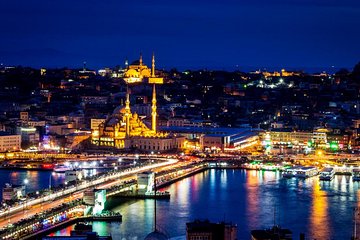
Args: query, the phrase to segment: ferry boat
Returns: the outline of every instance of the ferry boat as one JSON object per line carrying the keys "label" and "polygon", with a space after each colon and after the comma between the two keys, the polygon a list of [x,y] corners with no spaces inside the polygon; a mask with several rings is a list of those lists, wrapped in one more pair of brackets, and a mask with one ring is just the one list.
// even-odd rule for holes
{"label": "ferry boat", "polygon": [[353,181],[360,181],[360,168],[354,168],[352,171],[352,177]]}
{"label": "ferry boat", "polygon": [[67,171],[72,170],[70,167],[63,164],[56,164],[54,167],[53,171],[59,173],[65,173]]}
{"label": "ferry boat", "polygon": [[296,172],[299,168],[300,167],[293,167],[286,169],[282,172],[282,176],[285,178],[291,178],[295,176]]}
{"label": "ferry boat", "polygon": [[331,181],[334,178],[335,172],[334,168],[323,168],[325,169],[321,170],[319,178],[321,180],[327,181]]}
{"label": "ferry boat", "polygon": [[302,167],[296,170],[295,177],[302,178],[306,178],[316,176],[318,173],[318,169],[315,167],[311,167],[311,166],[309,167]]}

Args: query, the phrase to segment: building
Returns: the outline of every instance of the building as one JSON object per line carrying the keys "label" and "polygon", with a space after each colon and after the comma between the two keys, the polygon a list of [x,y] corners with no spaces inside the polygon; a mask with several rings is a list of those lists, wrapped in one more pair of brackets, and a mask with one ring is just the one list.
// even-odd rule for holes
{"label": "building", "polygon": [[163,82],[163,78],[157,77],[155,75],[155,57],[153,53],[152,60],[152,68],[150,69],[144,64],[143,63],[142,54],[140,54],[140,57],[138,61],[135,61],[127,67],[127,69],[124,74],[124,78],[125,82],[130,83],[143,82],[145,78],[149,80],[147,81],[151,84],[162,84]]}
{"label": "building", "polygon": [[153,192],[154,183],[154,179],[155,175],[153,172],[143,172],[137,174],[137,185],[138,193],[143,194],[149,192]]}
{"label": "building", "polygon": [[106,200],[106,189],[92,189],[84,191],[83,199],[83,203],[87,206],[88,206],[86,210],[85,209],[85,213],[98,214],[102,213],[103,209],[104,211]]}
{"label": "building", "polygon": [[212,223],[206,220],[207,221],[202,221],[196,220],[196,221],[188,223],[186,223],[186,239],[189,240],[237,240],[237,225],[234,225],[230,223],[223,223],[225,222],[217,223]]}
{"label": "building", "polygon": [[25,186],[21,185],[13,185],[6,183],[4,188],[2,190],[2,199],[4,202],[8,201],[12,201],[17,200],[25,196]]}
{"label": "building", "polygon": [[183,136],[186,137],[185,148],[190,149],[196,150],[213,151],[237,151],[257,144],[259,141],[258,133],[253,131],[248,128],[236,128],[214,127],[185,127],[177,126],[165,127],[165,126],[160,128],[162,131]]}
{"label": "building", "polygon": [[20,149],[21,147],[21,135],[10,134],[6,132],[1,132],[0,130],[0,150],[1,152],[8,151],[15,151]]}
{"label": "building", "polygon": [[294,131],[290,129],[278,129],[274,130],[269,132],[269,133],[272,144],[275,145],[279,144],[282,145],[291,145],[289,144],[297,145],[306,145],[310,142],[312,142],[320,144],[324,144],[327,142],[326,137],[327,136],[326,132],[317,131]]}
{"label": "building", "polygon": [[166,151],[174,149],[182,148],[185,138],[162,133],[157,131],[157,117],[156,94],[155,83],[153,89],[151,111],[151,128],[148,128],[141,120],[136,112],[132,113],[130,106],[130,98],[128,92],[126,96],[125,107],[119,106],[114,110],[112,115],[99,125],[98,132],[93,130],[92,139],[92,144],[102,147],[107,147],[121,149],[139,149],[145,151]]}

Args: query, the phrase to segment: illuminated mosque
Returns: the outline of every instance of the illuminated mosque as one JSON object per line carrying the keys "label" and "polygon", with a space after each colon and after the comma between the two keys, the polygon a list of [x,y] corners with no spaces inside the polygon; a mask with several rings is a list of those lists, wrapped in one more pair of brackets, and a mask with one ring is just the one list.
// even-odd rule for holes
{"label": "illuminated mosque", "polygon": [[165,151],[175,149],[182,149],[184,142],[184,137],[172,136],[157,131],[157,122],[156,89],[154,83],[152,92],[151,121],[151,128],[147,127],[141,120],[136,112],[132,114],[130,106],[130,95],[128,90],[126,96],[125,106],[120,106],[115,109],[110,117],[107,118],[104,122],[99,125],[98,131],[94,131],[92,134],[92,144],[104,147],[113,147],[119,149],[139,149],[145,151]]}
{"label": "illuminated mosque", "polygon": [[143,63],[142,54],[140,54],[140,56],[139,60],[135,61],[129,65],[128,65],[126,61],[126,70],[124,74],[124,79],[126,83],[132,83],[143,82],[145,78],[146,79],[147,79],[149,83],[158,84],[163,84],[163,78],[155,76],[155,56],[153,53],[152,58],[152,66],[151,70],[144,64]]}

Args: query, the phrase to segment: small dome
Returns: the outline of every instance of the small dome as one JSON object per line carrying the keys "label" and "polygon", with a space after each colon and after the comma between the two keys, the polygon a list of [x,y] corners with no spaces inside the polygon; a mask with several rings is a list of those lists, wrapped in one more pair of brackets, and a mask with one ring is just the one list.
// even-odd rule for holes
{"label": "small dome", "polygon": [[125,107],[124,107],[120,109],[120,113],[123,114],[127,113],[126,112],[126,111]]}
{"label": "small dome", "polygon": [[133,117],[135,120],[138,119],[138,114],[135,112],[133,115]]}
{"label": "small dome", "polygon": [[146,236],[144,240],[168,240],[168,237],[164,234],[156,230],[153,232],[152,232]]}
{"label": "small dome", "polygon": [[121,106],[117,106],[114,110],[113,113],[114,115],[121,114],[125,114],[126,110],[125,112],[125,107],[120,105]]}

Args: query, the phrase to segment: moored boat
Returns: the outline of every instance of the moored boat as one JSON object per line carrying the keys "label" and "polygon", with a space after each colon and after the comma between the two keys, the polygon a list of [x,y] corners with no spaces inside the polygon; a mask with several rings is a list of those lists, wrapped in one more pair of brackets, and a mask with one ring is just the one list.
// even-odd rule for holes
{"label": "moored boat", "polygon": [[322,180],[326,181],[330,181],[334,178],[335,172],[334,168],[325,168],[321,170],[320,173],[319,179]]}
{"label": "moored boat", "polygon": [[310,166],[308,167],[302,167],[296,170],[295,177],[302,178],[306,178],[316,176],[318,173],[318,169],[315,167]]}
{"label": "moored boat", "polygon": [[300,167],[296,166],[298,167],[293,167],[285,169],[282,173],[282,176],[285,178],[291,178],[295,176],[296,172]]}
{"label": "moored boat", "polygon": [[360,168],[354,168],[352,171],[352,177],[353,181],[360,181]]}
{"label": "moored boat", "polygon": [[56,164],[54,167],[53,171],[60,173],[65,173],[67,171],[72,170],[70,167],[63,164]]}

